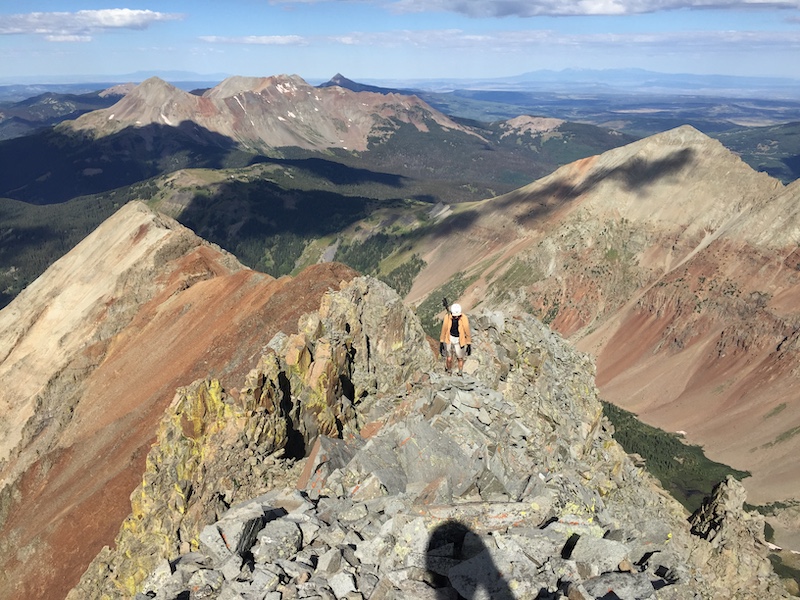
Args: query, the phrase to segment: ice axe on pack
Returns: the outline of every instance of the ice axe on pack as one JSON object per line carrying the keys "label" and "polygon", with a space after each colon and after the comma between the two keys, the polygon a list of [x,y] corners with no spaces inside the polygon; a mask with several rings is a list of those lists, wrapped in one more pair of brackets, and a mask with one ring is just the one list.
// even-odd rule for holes
{"label": "ice axe on pack", "polygon": [[[442,358],[446,357],[446,348],[445,343],[440,341],[440,354]],[[442,297],[442,304],[445,309],[445,310],[449,311],[449,303],[446,297]]]}

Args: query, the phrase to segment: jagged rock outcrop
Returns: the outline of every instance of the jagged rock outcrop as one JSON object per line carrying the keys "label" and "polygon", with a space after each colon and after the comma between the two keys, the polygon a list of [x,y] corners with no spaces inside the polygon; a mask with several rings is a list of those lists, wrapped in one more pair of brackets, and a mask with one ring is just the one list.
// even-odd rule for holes
{"label": "jagged rock outcrop", "polygon": [[[300,319],[297,334],[278,333],[255,369],[249,373],[242,387],[234,393],[223,390],[217,380],[202,380],[178,391],[159,428],[158,442],[149,455],[143,481],[132,497],[132,512],[117,538],[115,554],[105,549],[99,562],[88,570],[91,580],[109,570],[107,593],[111,596],[133,591],[158,558],[172,558],[182,549],[196,549],[201,528],[234,502],[248,499],[271,488],[270,481],[287,463],[277,460],[272,471],[263,465],[273,464],[275,452],[295,458],[304,456],[306,449],[320,434],[337,436],[357,431],[357,413],[353,405],[376,393],[395,389],[432,366],[433,357],[419,322],[409,319],[400,299],[390,288],[371,279],[357,279],[340,293],[325,295],[319,310]],[[85,598],[89,592],[81,590],[75,598]]]}
{"label": "jagged rock outcrop", "polygon": [[[114,544],[100,554],[68,598],[251,598],[277,600],[284,598],[378,599],[405,598],[777,598],[785,595],[756,539],[728,535],[724,548],[693,534],[683,509],[622,451],[602,413],[595,386],[593,363],[532,317],[506,318],[501,312],[473,315],[473,349],[463,379],[439,373],[416,317],[382,284],[366,277],[324,297],[320,310],[300,318],[297,335],[278,334],[239,391],[224,391],[214,380],[203,380],[179,391],[164,418],[142,483],[132,497],[133,511]],[[293,434],[307,459],[289,452]]]}
{"label": "jagged rock outcrop", "polygon": [[[691,532],[708,541],[710,546],[703,546],[702,550],[708,557],[708,561],[715,561],[715,567],[721,572],[727,572],[726,577],[736,577],[746,580],[755,580],[769,575],[770,566],[758,558],[760,553],[767,545],[764,538],[765,520],[762,515],[744,510],[743,505],[746,500],[746,492],[742,484],[729,476],[725,481],[719,483],[703,504],[690,518]],[[726,560],[720,560],[723,555]]]}

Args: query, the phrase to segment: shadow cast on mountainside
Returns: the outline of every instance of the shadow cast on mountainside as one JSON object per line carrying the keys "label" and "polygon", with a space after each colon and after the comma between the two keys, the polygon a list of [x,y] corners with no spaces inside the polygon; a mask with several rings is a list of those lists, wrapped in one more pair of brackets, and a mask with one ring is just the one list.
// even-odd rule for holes
{"label": "shadow cast on mountainside", "polygon": [[242,153],[234,140],[213,132],[187,121],[176,127],[152,124],[142,127],[129,127],[114,134],[96,139],[84,133],[61,128],[51,129],[32,135],[0,142],[0,163],[4,166],[0,181],[0,195],[33,204],[56,204],[80,196],[106,192],[139,182],[160,174],[184,168],[222,168],[243,161]]}
{"label": "shadow cast on mountainside", "polygon": [[619,180],[626,190],[643,192],[663,178],[678,172],[694,160],[694,150],[689,147],[674,152],[661,160],[647,161],[637,156],[618,167],[597,169],[576,185],[566,178],[554,181],[530,193],[520,190],[496,199],[490,199],[476,207],[458,212],[425,230],[435,239],[445,238],[457,233],[466,231],[481,215],[487,209],[494,211],[503,211],[514,208],[516,213],[515,220],[521,225],[529,227],[537,220],[556,210],[588,192],[602,182],[608,180]]}
{"label": "shadow cast on mountainside", "polygon": [[309,243],[327,236],[335,236],[355,223],[369,216],[380,201],[360,196],[350,196],[326,190],[312,189],[307,190],[286,188],[270,180],[260,179],[252,181],[228,181],[218,187],[212,195],[196,193],[178,217],[179,221],[205,239],[219,245],[232,253],[247,266],[274,276],[288,274],[294,271]]}
{"label": "shadow cast on mountainside", "polygon": [[604,181],[617,180],[628,191],[636,191],[644,193],[646,189],[664,178],[680,171],[694,160],[695,151],[690,148],[682,148],[661,159],[649,161],[637,156],[616,167],[596,169],[577,184],[572,183],[572,179],[560,179],[521,197],[523,192],[509,194],[498,201],[497,208],[506,209],[514,205],[524,205],[529,207],[528,211],[517,214],[516,221],[525,226],[530,226],[532,222],[585,194]]}
{"label": "shadow cast on mountainside", "polygon": [[429,231],[433,239],[438,240],[462,233],[466,233],[469,228],[480,216],[479,210],[474,209],[468,209],[449,216],[439,223],[430,227]]}
{"label": "shadow cast on mountainside", "polygon": [[299,158],[275,158],[260,155],[252,160],[250,164],[269,164],[290,167],[305,171],[312,175],[326,180],[335,185],[355,185],[369,183],[375,183],[394,188],[403,188],[408,178],[400,175],[349,166],[340,162],[315,157]]}

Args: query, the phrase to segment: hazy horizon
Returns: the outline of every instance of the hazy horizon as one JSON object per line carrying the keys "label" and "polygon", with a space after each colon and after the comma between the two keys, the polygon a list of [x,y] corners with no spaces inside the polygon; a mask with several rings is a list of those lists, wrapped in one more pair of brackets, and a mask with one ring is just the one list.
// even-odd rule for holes
{"label": "hazy horizon", "polygon": [[800,1],[725,0],[704,4],[693,0],[530,0],[360,0],[286,0],[197,3],[179,0],[119,5],[108,0],[71,2],[67,12],[59,0],[30,0],[22,13],[19,6],[0,8],[0,81],[60,78],[85,74],[112,80],[128,73],[166,71],[257,76],[285,73],[323,81],[340,72],[354,80],[508,77],[538,70],[641,68],[660,73],[797,78],[796,65],[800,63]]}

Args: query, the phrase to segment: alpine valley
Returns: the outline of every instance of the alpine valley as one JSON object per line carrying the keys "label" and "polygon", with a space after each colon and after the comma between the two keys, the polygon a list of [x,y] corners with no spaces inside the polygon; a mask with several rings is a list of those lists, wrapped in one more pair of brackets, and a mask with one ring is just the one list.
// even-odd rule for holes
{"label": "alpine valley", "polygon": [[[531,598],[779,598],[798,593],[796,554],[800,540],[800,183],[760,173],[722,143],[687,124],[640,139],[618,130],[536,114],[486,122],[444,114],[418,96],[356,84],[341,77],[317,88],[292,75],[260,78],[232,77],[209,89],[187,92],[156,78],[105,93],[99,108],[0,142],[0,294],[0,598],[258,598]],[[462,378],[446,375],[436,353],[444,297],[461,303],[473,326],[473,350]],[[715,463],[712,477],[696,456],[697,445]]]}

